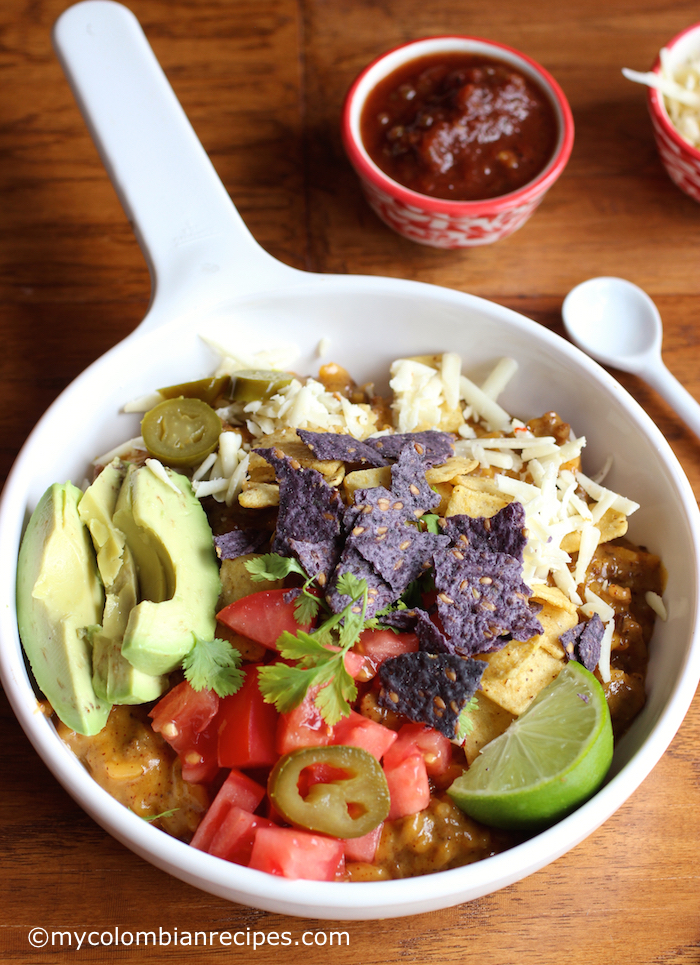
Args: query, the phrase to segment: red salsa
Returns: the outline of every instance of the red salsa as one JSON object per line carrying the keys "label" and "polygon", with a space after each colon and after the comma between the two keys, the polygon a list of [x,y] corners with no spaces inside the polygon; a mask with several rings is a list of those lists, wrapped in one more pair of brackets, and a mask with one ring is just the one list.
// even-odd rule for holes
{"label": "red salsa", "polygon": [[557,125],[553,107],[545,94],[537,85],[507,63],[467,53],[443,53],[426,56],[403,65],[377,85],[366,100],[360,122],[362,141],[372,160],[392,179],[421,194],[457,201],[483,200],[509,193],[528,183],[546,166],[553,153],[557,136]]}

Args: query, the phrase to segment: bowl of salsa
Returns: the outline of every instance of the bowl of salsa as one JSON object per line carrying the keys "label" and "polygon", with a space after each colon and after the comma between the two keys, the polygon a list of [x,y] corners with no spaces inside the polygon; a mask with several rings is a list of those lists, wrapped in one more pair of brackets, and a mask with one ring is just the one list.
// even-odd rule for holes
{"label": "bowl of salsa", "polygon": [[408,239],[434,247],[459,248],[491,243],[511,234],[525,223],[566,165],[572,149],[574,133],[573,119],[566,97],[553,77],[529,57],[500,43],[464,36],[442,36],[411,41],[377,58],[356,78],[345,99],[341,130],[346,153],[358,175],[370,206],[386,224]]}

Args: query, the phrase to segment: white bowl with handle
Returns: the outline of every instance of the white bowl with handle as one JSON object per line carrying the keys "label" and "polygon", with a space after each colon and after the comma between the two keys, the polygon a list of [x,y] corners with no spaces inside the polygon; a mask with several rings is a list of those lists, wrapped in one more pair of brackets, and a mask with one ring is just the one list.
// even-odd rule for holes
{"label": "white bowl with handle", "polygon": [[[368,919],[415,914],[446,907],[491,893],[543,867],[587,837],[629,797],[656,764],[680,726],[700,678],[698,628],[699,516],[693,493],[667,442],[646,414],[610,375],[564,340],[513,311],[464,293],[400,279],[313,274],[286,267],[264,252],[249,234],[190,126],[132,13],[112,0],[88,0],[67,10],[56,23],[56,49],[153,274],[153,299],[145,319],[133,333],[80,375],[51,406],[27,440],[8,478],[0,505],[0,674],[15,714],[41,757],[68,792],[108,832],[151,863],[193,885],[230,900],[281,913],[327,919]],[[574,814],[521,845],[476,864],[415,879],[365,883],[290,881],[229,863],[189,847],[139,819],[95,783],[38,709],[18,638],[15,604],[16,558],[23,528],[44,489],[53,482],[81,482],[93,457],[138,433],[138,418],[121,412],[124,402],[163,386],[209,375],[217,360],[200,335],[257,349],[276,339],[299,345],[298,371],[315,373],[319,339],[329,338],[333,357],[361,381],[384,382],[389,363],[397,356],[457,351],[472,374],[485,373],[504,353],[518,360],[519,371],[500,401],[514,414],[527,419],[554,408],[586,438],[585,465],[595,470],[611,453],[615,460],[608,484],[642,504],[631,520],[630,537],[661,556],[668,572],[668,620],[657,625],[652,642],[646,705],[616,749],[613,767],[604,787]]]}

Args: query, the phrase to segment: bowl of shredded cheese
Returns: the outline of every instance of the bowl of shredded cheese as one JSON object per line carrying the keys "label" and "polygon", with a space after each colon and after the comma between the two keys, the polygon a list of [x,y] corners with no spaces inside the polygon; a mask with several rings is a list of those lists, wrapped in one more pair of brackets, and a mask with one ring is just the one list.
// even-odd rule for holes
{"label": "bowl of shredded cheese", "polygon": [[623,73],[628,79],[645,84],[649,87],[647,101],[657,147],[663,164],[672,181],[682,190],[696,201],[700,201],[700,24],[694,24],[681,31],[661,49],[652,70],[645,73],[624,69]]}

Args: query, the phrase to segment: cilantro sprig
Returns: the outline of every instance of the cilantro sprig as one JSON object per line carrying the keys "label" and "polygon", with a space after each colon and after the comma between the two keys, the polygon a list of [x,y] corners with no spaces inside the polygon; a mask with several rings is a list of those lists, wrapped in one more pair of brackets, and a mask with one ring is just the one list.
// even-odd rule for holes
{"label": "cilantro sprig", "polygon": [[181,662],[185,677],[196,692],[206,688],[211,689],[220,697],[225,697],[236,693],[242,685],[245,674],[239,669],[241,661],[241,653],[227,641],[218,638],[208,641],[195,637],[195,644]]}
{"label": "cilantro sprig", "polygon": [[[350,597],[350,602],[338,613],[331,613],[312,634],[300,629],[295,635],[287,631],[278,640],[277,647],[283,659],[294,663],[277,663],[260,668],[258,674],[260,690],[266,702],[273,703],[279,712],[288,712],[300,704],[312,689],[316,689],[314,702],[325,722],[331,726],[350,713],[350,705],[357,695],[357,686],[345,666],[345,655],[356,643],[362,630],[374,622],[366,619],[368,596],[367,583],[351,574],[343,574],[337,582],[338,593]],[[321,605],[319,599],[311,597],[318,604],[316,614]]]}
{"label": "cilantro sprig", "polygon": [[282,580],[292,573],[296,573],[305,578],[295,605],[295,618],[301,625],[309,624],[316,616],[321,606],[320,597],[310,592],[309,588],[314,583],[314,579],[308,576],[296,559],[281,556],[270,552],[245,563],[252,580],[257,582]]}

